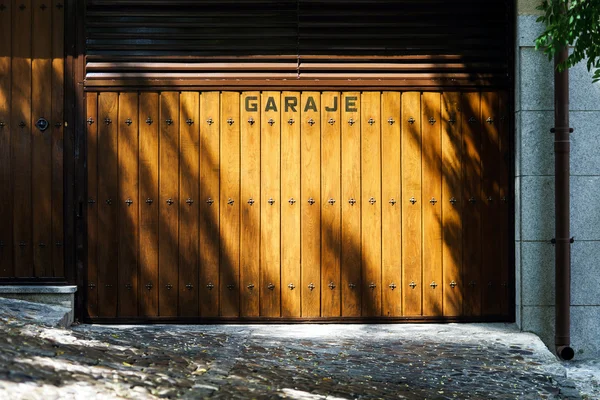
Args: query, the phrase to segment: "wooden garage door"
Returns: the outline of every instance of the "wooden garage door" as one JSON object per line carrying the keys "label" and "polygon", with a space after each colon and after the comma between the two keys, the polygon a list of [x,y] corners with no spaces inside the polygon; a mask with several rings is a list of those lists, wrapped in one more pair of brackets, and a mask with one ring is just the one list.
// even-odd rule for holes
{"label": "wooden garage door", "polygon": [[349,318],[364,317],[508,319],[512,305],[508,237],[510,196],[508,191],[509,115],[507,94],[495,92],[456,93],[452,92],[185,92],[139,93],[91,92],[87,93],[88,193],[88,317],[99,320],[138,318]]}

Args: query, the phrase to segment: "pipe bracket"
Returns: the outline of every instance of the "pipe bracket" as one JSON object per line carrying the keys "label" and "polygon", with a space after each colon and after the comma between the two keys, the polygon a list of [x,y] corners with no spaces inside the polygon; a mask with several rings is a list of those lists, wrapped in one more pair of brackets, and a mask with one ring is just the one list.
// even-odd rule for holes
{"label": "pipe bracket", "polygon": [[550,129],[551,134],[552,133],[573,133],[574,131],[574,129],[569,127],[554,127]]}
{"label": "pipe bracket", "polygon": [[570,237],[572,238],[552,238],[550,241],[550,243],[554,245],[558,242],[564,243],[568,243],[573,244],[575,240],[574,241],[574,237]]}

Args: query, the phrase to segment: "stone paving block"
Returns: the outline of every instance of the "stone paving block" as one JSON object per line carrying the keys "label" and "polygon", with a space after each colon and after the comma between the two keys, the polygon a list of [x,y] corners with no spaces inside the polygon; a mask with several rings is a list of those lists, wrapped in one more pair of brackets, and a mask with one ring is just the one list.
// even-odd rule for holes
{"label": "stone paving block", "polygon": [[54,305],[66,308],[70,310],[63,322],[64,326],[70,326],[74,320],[74,316],[75,300],[74,295],[77,290],[77,286],[71,285],[0,285],[0,297],[23,300],[28,302],[44,304]]}
{"label": "stone paving block", "polygon": [[600,360],[595,354],[588,358],[586,354],[576,354],[576,357],[570,361],[560,363],[567,369],[567,377],[573,381],[580,393],[582,398],[587,399],[596,399],[600,398]]}
{"label": "stone paving block", "polygon": [[[517,398],[526,393],[542,398],[556,398],[570,383],[558,383],[565,372],[536,336],[519,332],[513,324],[481,324],[287,325],[135,326],[79,326],[72,330],[45,328],[17,321],[0,326],[0,397],[9,393],[14,398],[147,398],[151,397],[192,398],[207,396],[226,399],[295,397],[300,398],[440,398],[441,394],[459,398]],[[12,363],[14,357],[32,361]],[[98,358],[96,365],[89,363],[89,358]],[[10,364],[9,376],[3,373]]]}
{"label": "stone paving block", "polygon": [[2,317],[18,320],[24,320],[32,323],[50,326],[57,326],[66,327],[70,325],[71,309],[57,305],[43,304],[16,299],[0,297],[0,321],[2,321]]}

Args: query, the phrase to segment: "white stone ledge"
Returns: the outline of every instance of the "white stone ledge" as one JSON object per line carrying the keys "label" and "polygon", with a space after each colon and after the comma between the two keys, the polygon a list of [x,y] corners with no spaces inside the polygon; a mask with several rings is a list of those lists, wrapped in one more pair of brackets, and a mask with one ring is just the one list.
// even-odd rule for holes
{"label": "white stone ledge", "polygon": [[77,290],[77,286],[72,285],[66,286],[56,286],[42,285],[38,286],[22,285],[0,285],[0,294],[74,294]]}

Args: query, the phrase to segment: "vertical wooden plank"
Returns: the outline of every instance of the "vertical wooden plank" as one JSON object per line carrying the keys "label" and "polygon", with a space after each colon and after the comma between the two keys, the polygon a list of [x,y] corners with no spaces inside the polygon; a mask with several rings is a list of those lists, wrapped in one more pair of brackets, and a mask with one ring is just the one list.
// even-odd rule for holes
{"label": "vertical wooden plank", "polygon": [[119,225],[118,233],[119,239],[119,246],[118,277],[119,282],[118,291],[119,295],[118,313],[119,317],[134,317],[138,315],[138,246],[139,240],[138,225],[139,219],[138,184],[139,180],[138,159],[139,144],[138,139],[138,94],[133,92],[119,94],[118,127],[118,163],[119,167],[118,178],[119,186],[118,207],[119,215],[118,219]]}
{"label": "vertical wooden plank", "polygon": [[244,92],[241,96],[241,115],[240,119],[241,133],[240,137],[241,165],[241,204],[240,271],[240,315],[244,317],[258,317],[260,313],[259,307],[260,281],[259,271],[260,261],[260,210],[262,205],[260,184],[261,180],[260,172],[261,134],[260,92]]}
{"label": "vertical wooden plank", "polygon": [[160,198],[158,190],[159,162],[159,93],[141,93],[139,97],[139,117],[138,121],[139,131],[139,238],[139,315],[151,317],[158,316],[158,232],[159,216],[158,211]]}
{"label": "vertical wooden plank", "polygon": [[341,100],[339,92],[324,92],[321,97],[321,207],[321,317],[341,317],[341,198],[341,169],[340,104]]}
{"label": "vertical wooden plank", "polygon": [[442,126],[441,111],[441,93],[428,92],[422,94],[422,196],[423,250],[422,254],[423,264],[423,316],[442,316],[443,281],[442,264],[442,232],[441,221],[442,217],[441,188],[441,130]]}
{"label": "vertical wooden plank", "polygon": [[460,93],[454,92],[447,92],[442,95],[442,196],[442,224],[443,246],[442,260],[443,264],[443,316],[458,316],[462,314],[462,294],[464,290],[462,278],[462,222],[461,218],[463,206],[462,187],[462,166],[461,162],[462,146],[461,128],[462,124],[461,103]]}
{"label": "vertical wooden plank", "polygon": [[12,257],[13,251],[12,231],[13,221],[13,194],[11,178],[11,130],[15,129],[11,125],[11,67],[12,41],[11,26],[12,0],[0,0],[0,5],[4,8],[0,13],[0,225],[7,228],[0,230],[0,277],[13,277],[14,273]]}
{"label": "vertical wooden plank", "polygon": [[301,113],[301,196],[300,204],[301,208],[301,312],[302,317],[320,317],[320,247],[321,243],[320,232],[320,113],[320,92],[302,92],[300,101]]}
{"label": "vertical wooden plank", "polygon": [[482,290],[481,273],[481,151],[481,120],[480,93],[464,93],[462,106],[463,112],[462,128],[463,132],[463,153],[462,157],[463,171],[463,195],[464,201],[463,224],[463,316],[479,316],[481,312],[481,294]]}
{"label": "vertical wooden plank", "polygon": [[222,92],[221,97],[220,111],[221,127],[221,149],[220,184],[221,198],[220,233],[221,240],[220,269],[220,290],[221,316],[230,317],[239,316],[239,274],[240,204],[240,118],[239,93],[231,92]]}
{"label": "vertical wooden plank", "polygon": [[501,307],[500,312],[502,316],[506,318],[510,316],[513,308],[511,297],[512,290],[510,285],[512,262],[512,253],[509,245],[511,238],[509,232],[510,228],[510,201],[512,197],[510,193],[509,176],[509,169],[511,145],[509,140],[510,124],[510,109],[508,93],[504,91],[499,93],[499,119],[498,126],[500,145],[499,178],[500,196],[499,215],[500,247],[499,245],[500,257],[500,299]]}
{"label": "vertical wooden plank", "polygon": [[501,275],[500,271],[501,265],[500,243],[501,239],[499,224],[500,191],[499,172],[501,163],[500,150],[500,143],[498,131],[499,115],[498,96],[497,92],[483,92],[481,99],[481,118],[483,125],[481,141],[482,167],[482,212],[481,216],[482,228],[482,315],[491,316],[499,316],[501,307]]}
{"label": "vertical wooden plank", "polygon": [[382,316],[402,316],[402,299],[401,295],[403,288],[401,278],[401,256],[402,252],[401,243],[401,212],[402,208],[401,185],[401,104],[399,92],[384,92],[382,96],[382,142],[381,146],[382,156],[382,233]]}
{"label": "vertical wooden plank", "polygon": [[96,205],[98,209],[98,228],[97,232],[98,254],[98,317],[117,317],[117,296],[119,248],[118,221],[118,168],[117,149],[118,93],[98,93],[98,120],[94,123],[98,125],[98,197]]}
{"label": "vertical wooden plank", "polygon": [[87,180],[88,190],[87,251],[88,255],[87,264],[87,281],[85,282],[87,303],[87,312],[89,317],[94,317],[98,316],[98,246],[98,209],[101,205],[98,196],[98,125],[97,108],[98,94],[89,92],[86,96],[86,100],[87,120],[91,122],[86,124],[87,146]]}
{"label": "vertical wooden plank", "polygon": [[199,218],[199,130],[200,123],[199,116],[199,92],[183,92],[180,96],[180,152],[179,197],[180,217],[179,240],[179,316],[198,316],[199,310],[198,298],[199,260],[199,244],[198,240]]}
{"label": "vertical wooden plank", "polygon": [[178,316],[178,267],[179,255],[178,251],[179,245],[178,225],[179,167],[179,92],[163,92],[160,96],[159,160],[159,251],[159,316]]}
{"label": "vertical wooden plank", "polygon": [[362,216],[362,316],[381,316],[382,283],[381,260],[381,240],[382,236],[381,225],[382,198],[381,194],[381,94],[377,92],[363,92],[361,103],[361,125],[362,133],[361,142],[362,156],[361,160],[362,182],[362,194],[361,198]]}
{"label": "vertical wooden plank", "polygon": [[219,92],[206,92],[201,94],[200,105],[200,210],[200,275],[200,312],[202,316],[209,317],[219,316],[219,289],[214,290],[219,284],[219,260],[220,238],[219,222],[220,198],[219,190],[220,146],[220,119],[219,108],[220,96]]}
{"label": "vertical wooden plank", "polygon": [[417,92],[402,93],[402,200],[402,258],[403,314],[407,316],[422,315],[422,295],[423,291],[422,270],[422,256],[421,252],[422,240],[421,228],[422,192],[421,182],[422,162],[421,150],[422,146],[421,119],[421,94]]}
{"label": "vertical wooden plank", "polygon": [[282,284],[281,305],[282,317],[301,317],[301,263],[300,240],[300,215],[301,201],[300,184],[301,180],[300,175],[300,129],[301,125],[300,114],[300,92],[282,92],[281,97],[281,199],[281,226],[285,228],[281,230],[281,280]]}
{"label": "vertical wooden plank", "polygon": [[[35,126],[32,126],[31,135],[32,145],[31,153],[32,183],[31,188],[32,192],[33,260],[35,276],[40,277],[52,276],[52,251],[51,242],[52,237],[51,214],[52,204],[51,200],[52,188],[52,126],[43,131]],[[42,118],[51,123],[52,117],[52,10],[45,5],[45,0],[32,0],[33,20],[32,31],[32,76],[31,101],[32,125]]]}
{"label": "vertical wooden plank", "polygon": [[15,276],[20,277],[34,277],[34,270],[32,250],[34,245],[32,235],[32,197],[31,136],[33,128],[31,112],[32,68],[31,58],[32,52],[32,5],[31,0],[23,0],[18,7],[12,7],[12,73],[11,118],[10,126],[11,138],[13,197],[13,253]]}
{"label": "vertical wooden plank", "polygon": [[344,92],[342,96],[341,146],[342,152],[342,178],[341,191],[342,213],[341,217],[342,229],[341,271],[342,277],[342,317],[357,317],[361,315],[361,290],[362,286],[361,265],[361,155],[361,99],[360,92]]}
{"label": "vertical wooden plank", "polygon": [[268,317],[280,317],[281,284],[280,269],[280,236],[281,201],[280,172],[281,116],[280,92],[263,92],[261,96],[262,121],[261,128],[261,206],[260,275],[261,279],[260,286],[260,315]]}
{"label": "vertical wooden plank", "polygon": [[58,6],[63,4],[61,0],[54,0],[52,4],[52,112],[51,117],[52,139],[52,212],[52,238],[51,242],[52,250],[52,264],[53,274],[56,278],[65,276],[64,261],[64,236],[63,207],[64,203],[63,166],[64,150],[63,152],[64,110],[64,6]]}

